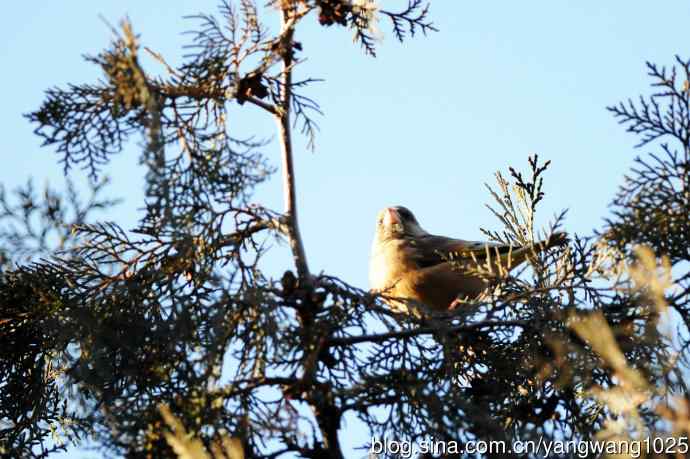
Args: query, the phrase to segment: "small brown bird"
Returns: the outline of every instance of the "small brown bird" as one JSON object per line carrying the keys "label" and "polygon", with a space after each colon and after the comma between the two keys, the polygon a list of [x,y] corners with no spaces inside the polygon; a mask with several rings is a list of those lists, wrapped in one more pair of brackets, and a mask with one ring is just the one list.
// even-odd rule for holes
{"label": "small brown bird", "polygon": [[385,208],[378,215],[376,231],[370,261],[369,280],[372,290],[391,298],[387,303],[395,309],[406,311],[405,300],[414,300],[437,310],[451,309],[463,298],[476,298],[488,286],[488,282],[477,272],[478,264],[496,272],[509,271],[538,252],[568,242],[565,233],[556,233],[550,240],[524,246],[514,246],[488,242],[474,242],[433,235],[423,230],[410,210],[401,206]]}

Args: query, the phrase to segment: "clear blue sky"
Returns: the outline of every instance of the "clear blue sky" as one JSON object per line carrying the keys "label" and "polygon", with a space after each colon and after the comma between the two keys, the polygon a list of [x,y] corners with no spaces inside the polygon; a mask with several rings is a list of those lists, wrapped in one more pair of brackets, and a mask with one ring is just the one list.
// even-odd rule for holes
{"label": "clear blue sky", "polygon": [[[607,215],[607,206],[635,154],[635,138],[625,133],[605,110],[605,106],[647,91],[644,60],[670,65],[676,52],[688,58],[687,37],[690,3],[675,1],[600,1],[468,2],[435,0],[430,13],[440,32],[398,45],[384,21],[381,25],[385,37],[376,60],[366,56],[351,41],[350,31],[320,28],[314,20],[297,34],[309,59],[300,74],[326,79],[307,92],[321,103],[324,112],[316,153],[307,152],[298,141],[296,159],[301,225],[312,271],[334,274],[357,286],[366,287],[367,262],[376,212],[384,206],[402,204],[413,210],[426,230],[468,239],[481,238],[479,227],[497,229],[499,224],[483,205],[490,200],[483,183],[493,181],[493,173],[510,165],[525,168],[527,155],[535,152],[553,164],[546,178],[546,197],[537,223],[546,224],[555,212],[569,208],[566,230],[589,235]],[[46,178],[60,185],[62,173],[55,152],[43,147],[22,114],[40,106],[46,88],[71,82],[91,82],[100,75],[97,69],[81,60],[82,53],[96,53],[109,43],[110,31],[98,17],[99,13],[114,24],[128,14],[143,43],[178,63],[185,38],[179,33],[194,26],[181,17],[201,11],[215,11],[216,1],[176,2],[122,0],[103,2],[11,2],[0,19],[0,56],[2,64],[0,151],[4,158],[0,181],[11,189],[33,176],[40,185]],[[142,171],[135,169],[139,154],[134,143],[106,169],[114,183],[110,191],[126,202],[105,218],[131,227],[136,219],[136,208],[142,204]],[[273,134],[273,123],[253,108],[243,108],[228,122],[241,129],[236,135]],[[258,191],[257,200],[282,208],[278,177]],[[366,442],[357,429],[343,433],[343,442],[350,445]],[[265,153],[278,165],[277,143],[268,146]],[[381,2],[388,10],[404,2]],[[73,452],[60,457],[83,457],[83,453]]]}

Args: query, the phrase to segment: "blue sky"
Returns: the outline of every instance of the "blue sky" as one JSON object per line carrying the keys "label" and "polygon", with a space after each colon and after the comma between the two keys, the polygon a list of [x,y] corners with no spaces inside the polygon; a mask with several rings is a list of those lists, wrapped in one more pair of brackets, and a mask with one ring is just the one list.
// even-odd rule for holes
{"label": "blue sky", "polygon": [[[645,60],[671,65],[675,53],[688,53],[684,47],[690,3],[674,1],[600,1],[466,2],[438,0],[432,4],[431,16],[440,32],[399,45],[383,21],[384,39],[376,59],[365,56],[351,40],[351,31],[320,28],[314,17],[297,34],[308,60],[299,71],[301,75],[326,79],[306,92],[318,101],[326,115],[319,120],[321,130],[315,153],[307,151],[302,140],[295,145],[301,225],[311,270],[336,275],[355,285],[366,288],[368,255],[377,211],[384,206],[401,204],[411,208],[428,231],[469,239],[481,238],[480,227],[499,229],[499,223],[483,205],[490,200],[483,183],[493,183],[493,173],[510,165],[525,169],[527,155],[536,153],[553,163],[546,177],[546,198],[538,214],[538,224],[546,225],[556,211],[569,209],[565,230],[589,235],[607,217],[607,206],[635,156],[653,149],[633,150],[636,139],[619,127],[604,107],[647,90]],[[40,185],[47,179],[60,186],[63,174],[54,151],[42,147],[22,114],[39,107],[46,88],[71,82],[90,82],[99,76],[98,69],[84,62],[80,55],[97,52],[109,43],[110,32],[98,15],[115,24],[128,14],[143,44],[166,55],[171,62],[179,62],[186,38],[180,34],[194,25],[181,16],[215,10],[216,1],[176,2],[122,0],[102,2],[12,2],[0,19],[0,56],[2,64],[0,150],[4,158],[0,181],[8,188],[16,187],[32,175]],[[142,200],[142,171],[136,168],[139,154],[134,143],[115,159],[107,171],[113,181],[112,194],[126,201],[105,218],[132,227]],[[238,128],[237,135],[273,135],[273,122],[255,109],[243,107],[228,122]],[[279,210],[283,206],[278,176],[259,190],[256,199]],[[364,442],[357,430],[344,432],[343,442],[349,445]],[[265,148],[266,155],[278,166],[278,145],[274,143]],[[405,2],[381,2],[390,10]],[[82,457],[83,453],[73,452],[60,457]],[[276,261],[276,272],[288,266]]]}

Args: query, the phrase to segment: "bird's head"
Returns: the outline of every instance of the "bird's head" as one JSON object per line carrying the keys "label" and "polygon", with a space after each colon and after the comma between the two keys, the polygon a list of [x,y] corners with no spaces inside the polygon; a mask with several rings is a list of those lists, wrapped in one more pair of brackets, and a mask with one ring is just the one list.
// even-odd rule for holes
{"label": "bird's head", "polygon": [[387,207],[378,213],[377,220],[377,230],[376,228],[377,238],[381,241],[392,239],[401,238],[405,236],[419,236],[427,234],[420,226],[413,213],[405,207],[401,206]]}

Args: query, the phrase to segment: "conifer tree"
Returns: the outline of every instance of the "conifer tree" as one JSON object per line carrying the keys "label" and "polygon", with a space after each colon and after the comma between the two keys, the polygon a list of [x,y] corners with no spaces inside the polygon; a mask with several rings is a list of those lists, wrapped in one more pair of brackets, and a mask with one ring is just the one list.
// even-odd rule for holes
{"label": "conifer tree", "polygon": [[[647,64],[656,94],[610,107],[611,112],[654,153],[640,157],[614,197],[606,226],[588,236],[572,235],[568,245],[537,254],[519,272],[475,267],[492,285],[485,294],[445,313],[431,312],[421,304],[409,304],[415,315],[392,311],[377,295],[330,274],[315,274],[308,262],[308,244],[300,234],[292,135],[296,127],[313,148],[320,106],[307,95],[313,79],[295,80],[294,71],[310,48],[294,35],[304,21],[318,21],[326,34],[331,28],[349,27],[366,55],[376,56],[375,26],[386,21],[399,41],[434,31],[427,4],[413,0],[400,12],[383,10],[368,0],[274,0],[264,7],[244,0],[222,3],[218,13],[196,16],[189,55],[177,68],[141,43],[129,22],[124,21],[109,49],[87,59],[104,72],[101,81],[47,90],[44,103],[27,117],[46,144],[56,150],[67,174],[74,167],[84,167],[93,181],[92,194],[85,203],[72,185],[63,195],[48,188],[40,197],[30,184],[12,197],[2,193],[0,303],[0,451],[14,457],[45,457],[69,443],[93,439],[112,455],[130,457],[258,457],[343,458],[343,415],[355,414],[372,434],[357,445],[367,448],[370,437],[418,443],[430,438],[460,448],[474,440],[505,441],[507,457],[514,440],[636,439],[665,434],[688,436],[690,409],[685,381],[690,337],[690,187],[690,63],[680,59],[669,69]],[[484,231],[493,240],[523,246],[568,226],[565,211],[543,230],[534,225],[549,165],[532,156],[525,171],[509,168],[488,191],[499,230]],[[97,212],[114,204],[103,196],[103,172],[128,139],[144,134],[140,161],[146,168],[144,215],[135,228],[123,228]],[[230,127],[232,114],[243,105],[255,105],[276,121],[276,143],[237,138]],[[277,237],[287,240],[293,260],[279,279],[265,271],[266,240]],[[252,202],[252,190],[275,173],[283,179],[284,209],[270,209]],[[160,76],[141,66],[141,53],[150,53],[164,70]],[[670,335],[658,324],[667,316],[677,329]],[[263,21],[278,14],[280,29],[272,31]],[[273,157],[281,158],[278,172],[271,167]]]}

